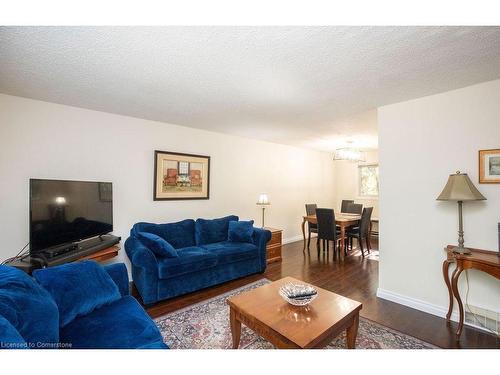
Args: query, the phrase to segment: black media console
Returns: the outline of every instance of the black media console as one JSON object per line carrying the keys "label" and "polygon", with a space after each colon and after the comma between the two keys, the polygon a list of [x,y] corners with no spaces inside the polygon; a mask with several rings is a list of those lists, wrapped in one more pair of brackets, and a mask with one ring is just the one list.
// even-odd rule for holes
{"label": "black media console", "polygon": [[34,269],[55,266],[74,261],[91,254],[110,247],[119,243],[121,239],[121,237],[110,235],[103,235],[98,237],[93,238],[82,241],[55,247],[44,250],[34,255],[29,256],[20,260],[16,260],[7,264],[20,269],[30,274]]}

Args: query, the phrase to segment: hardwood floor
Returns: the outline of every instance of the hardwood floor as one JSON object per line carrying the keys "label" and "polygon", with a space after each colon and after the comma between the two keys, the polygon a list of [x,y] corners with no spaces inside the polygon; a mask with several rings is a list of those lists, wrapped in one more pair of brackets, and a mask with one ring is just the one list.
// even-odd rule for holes
{"label": "hardwood floor", "polygon": [[[364,303],[360,315],[381,324],[433,344],[442,348],[500,348],[500,339],[491,334],[465,326],[460,341],[456,342],[454,335],[457,324],[453,323],[448,327],[444,319],[376,297],[376,292],[378,284],[378,261],[353,255],[346,257],[344,263],[334,260],[331,252],[327,255],[323,253],[318,254],[315,246],[312,242],[310,251],[303,253],[302,248],[302,241],[284,245],[282,251],[283,261],[269,264],[264,274],[253,275],[217,286],[159,303],[146,309],[153,318],[207,299],[264,277],[273,281],[286,276],[291,276]],[[377,242],[372,245],[377,249]]]}

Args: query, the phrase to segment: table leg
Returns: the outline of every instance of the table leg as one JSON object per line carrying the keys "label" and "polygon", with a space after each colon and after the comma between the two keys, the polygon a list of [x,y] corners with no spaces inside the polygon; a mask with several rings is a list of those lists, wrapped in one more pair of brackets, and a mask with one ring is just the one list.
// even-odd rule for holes
{"label": "table leg", "polygon": [[461,264],[457,264],[457,267],[452,276],[452,290],[455,298],[456,298],[459,309],[459,323],[458,328],[456,334],[457,341],[460,337],[463,327],[464,315],[464,311],[458,288],[458,280],[460,275],[463,270],[463,268],[459,265]]}
{"label": "table leg", "polygon": [[359,313],[357,313],[353,318],[351,325],[347,328],[346,333],[346,345],[348,349],[354,349],[355,347],[356,338],[358,329],[359,321]]}
{"label": "table leg", "polygon": [[302,225],[301,226],[303,237],[304,244],[303,249],[304,252],[306,248],[306,242],[305,227],[306,219],[303,219]]}
{"label": "table leg", "polygon": [[238,349],[240,341],[241,331],[241,322],[236,318],[236,314],[233,308],[231,306],[230,311],[230,323],[232,338],[233,349]]}
{"label": "table leg", "polygon": [[344,225],[340,225],[340,258],[343,262],[344,258],[344,254],[345,238],[345,227]]}
{"label": "table leg", "polygon": [[450,260],[445,260],[443,263],[442,269],[444,280],[448,290],[449,298],[449,306],[448,311],[446,317],[446,321],[450,323],[450,319],[453,307],[453,294],[451,286],[451,284],[449,276],[449,266],[452,262],[448,261]]}
{"label": "table leg", "polygon": [[372,227],[372,221],[370,221],[369,225],[369,229],[367,239],[367,245],[368,253],[370,252],[372,247],[371,246]]}

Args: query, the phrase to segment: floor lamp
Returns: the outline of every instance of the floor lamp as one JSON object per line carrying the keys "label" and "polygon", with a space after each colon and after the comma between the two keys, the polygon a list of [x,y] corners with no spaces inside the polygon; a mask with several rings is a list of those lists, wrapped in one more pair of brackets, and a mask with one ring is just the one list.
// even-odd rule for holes
{"label": "floor lamp", "polygon": [[260,194],[257,204],[259,206],[261,206],[262,210],[262,228],[264,228],[265,224],[265,210],[266,206],[270,205],[270,203],[267,194]]}
{"label": "floor lamp", "polygon": [[479,192],[470,179],[467,174],[463,174],[458,171],[454,174],[450,175],[448,180],[443,190],[436,200],[449,201],[456,201],[458,204],[459,226],[458,236],[458,246],[453,248],[453,252],[461,254],[471,254],[470,250],[464,247],[464,238],[463,221],[462,206],[464,201],[471,201],[486,200],[486,198]]}

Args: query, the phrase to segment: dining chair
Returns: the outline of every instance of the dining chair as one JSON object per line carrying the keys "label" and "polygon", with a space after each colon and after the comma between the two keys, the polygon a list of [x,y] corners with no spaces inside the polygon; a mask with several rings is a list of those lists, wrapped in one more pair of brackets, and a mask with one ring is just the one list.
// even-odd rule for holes
{"label": "dining chair", "polygon": [[342,200],[341,205],[341,213],[346,213],[347,211],[347,209],[348,205],[354,203],[354,200]]}
{"label": "dining chair", "polygon": [[[318,233],[317,226],[317,224],[315,224],[308,222],[308,236],[307,247],[309,250],[311,235],[311,233]],[[305,204],[306,214],[307,216],[316,215],[316,212],[317,204]]]}
{"label": "dining chair", "polygon": [[363,209],[363,205],[362,204],[350,203],[347,206],[345,213],[357,214],[359,215],[361,214]]}
{"label": "dining chair", "polygon": [[359,226],[351,227],[347,232],[348,241],[352,250],[353,242],[353,238],[356,238],[360,247],[363,258],[364,256],[364,251],[362,239],[366,240],[368,254],[370,252],[371,248],[369,239],[370,231],[371,216],[373,211],[373,207],[367,207],[363,209]]}
{"label": "dining chair", "polygon": [[335,218],[335,214],[333,209],[323,208],[317,208],[316,212],[318,235],[318,251],[320,251],[320,243],[324,244],[323,245],[323,251],[329,250],[329,242],[332,241],[333,243],[333,251],[335,255],[337,248],[337,243],[340,239],[340,231],[336,230]]}

